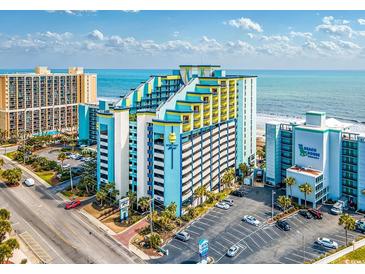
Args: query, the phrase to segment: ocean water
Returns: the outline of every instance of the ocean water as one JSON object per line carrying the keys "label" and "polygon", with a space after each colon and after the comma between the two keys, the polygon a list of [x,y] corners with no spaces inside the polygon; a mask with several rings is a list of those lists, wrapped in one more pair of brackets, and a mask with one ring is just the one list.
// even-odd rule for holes
{"label": "ocean water", "polygon": [[[328,117],[332,117],[349,122],[354,123],[353,129],[358,131],[365,132],[365,71],[326,71],[304,70],[227,70],[227,74],[233,74],[254,75],[258,76],[257,83],[257,98],[258,126],[262,127],[262,123],[267,120],[289,120],[293,118],[301,119],[307,110],[325,111]],[[141,81],[145,81],[151,75],[163,75],[168,73],[172,70],[142,70],[120,69],[86,69],[86,72],[98,73],[98,97],[117,98],[129,91],[131,88],[135,88]],[[0,70],[0,73],[9,72],[14,72],[15,70],[10,69],[8,70]],[[60,72],[65,70],[53,70]]]}

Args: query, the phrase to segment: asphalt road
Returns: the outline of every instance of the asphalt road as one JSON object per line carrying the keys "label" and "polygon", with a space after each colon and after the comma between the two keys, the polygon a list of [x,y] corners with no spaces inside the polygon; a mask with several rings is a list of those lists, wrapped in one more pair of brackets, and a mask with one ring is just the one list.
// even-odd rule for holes
{"label": "asphalt road", "polygon": [[[47,263],[143,263],[140,259],[110,238],[105,232],[96,227],[85,218],[77,209],[65,211],[63,200],[49,191],[40,182],[36,181],[34,187],[27,187],[22,184],[21,186],[12,188],[7,187],[2,183],[0,183],[0,207],[4,207],[11,211],[12,215],[11,219],[13,226],[17,233],[21,235],[25,233],[33,238],[43,253],[47,255]],[[7,161],[3,168],[8,168],[13,167],[11,163]],[[30,174],[23,173],[23,179],[31,177]]]}
{"label": "asphalt road", "polygon": [[[206,238],[209,242],[208,255],[214,258],[215,263],[224,264],[263,264],[267,263],[276,264],[296,264],[305,262],[318,257],[327,251],[326,249],[315,245],[314,241],[319,237],[327,237],[335,241],[340,245],[344,245],[344,229],[338,225],[338,217],[328,214],[328,208],[323,208],[324,214],[323,220],[306,219],[297,214],[287,219],[291,227],[290,231],[286,232],[273,225],[266,223],[271,214],[271,188],[254,188],[249,192],[248,196],[243,198],[231,197],[234,201],[234,206],[227,210],[214,208],[184,229],[192,236],[188,242],[173,239],[163,247],[169,251],[169,255],[152,261],[155,263],[196,263],[200,260],[198,252],[198,241]],[[244,215],[252,215],[262,223],[258,228],[241,220]],[[226,256],[227,249],[236,244],[240,249],[237,255],[232,258]],[[350,231],[349,236],[349,241],[360,235],[359,233]]]}

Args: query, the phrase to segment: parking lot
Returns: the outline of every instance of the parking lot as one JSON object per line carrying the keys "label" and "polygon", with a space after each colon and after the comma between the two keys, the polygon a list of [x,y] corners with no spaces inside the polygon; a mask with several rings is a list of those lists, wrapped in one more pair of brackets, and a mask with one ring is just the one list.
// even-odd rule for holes
{"label": "parking lot", "polygon": [[[59,153],[61,153],[61,148],[51,147],[50,147],[34,152],[38,155],[44,157],[45,157],[50,160],[55,160],[53,161],[59,162],[58,157]],[[68,165],[72,167],[77,167],[81,165],[82,163],[82,161],[69,158],[65,160],[63,164],[66,166]]]}
{"label": "parking lot", "polygon": [[[338,216],[334,216],[327,213],[328,209],[323,207],[324,216],[322,220],[307,219],[297,214],[287,219],[292,229],[286,232],[273,225],[269,225],[265,222],[271,217],[271,188],[251,188],[247,197],[231,197],[234,201],[234,206],[227,210],[214,208],[185,229],[191,236],[190,241],[184,242],[173,239],[163,247],[169,251],[169,255],[153,261],[155,263],[195,263],[199,262],[198,245],[198,240],[206,238],[209,242],[209,249],[208,256],[214,257],[215,263],[258,263],[293,264],[306,262],[319,256],[327,250],[315,245],[314,241],[319,237],[327,237],[335,241],[340,245],[345,244],[345,231],[338,223]],[[257,227],[240,221],[244,215],[252,215],[261,222],[261,226]],[[226,256],[226,251],[233,245],[238,245],[240,249],[237,255],[232,258]],[[348,232],[350,242],[359,234],[355,232]]]}

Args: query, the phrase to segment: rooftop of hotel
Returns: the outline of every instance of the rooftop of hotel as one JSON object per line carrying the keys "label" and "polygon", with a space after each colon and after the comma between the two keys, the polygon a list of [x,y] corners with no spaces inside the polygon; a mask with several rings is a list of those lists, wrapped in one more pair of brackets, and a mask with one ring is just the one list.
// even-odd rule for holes
{"label": "rooftop of hotel", "polygon": [[303,174],[312,176],[313,177],[317,177],[323,173],[321,171],[309,168],[303,168],[295,165],[287,169],[289,171],[290,171]]}

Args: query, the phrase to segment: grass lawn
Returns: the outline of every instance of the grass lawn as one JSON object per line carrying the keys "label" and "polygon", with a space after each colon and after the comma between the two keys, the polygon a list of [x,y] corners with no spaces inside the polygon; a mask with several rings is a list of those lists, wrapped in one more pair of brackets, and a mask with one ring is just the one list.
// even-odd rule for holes
{"label": "grass lawn", "polygon": [[365,262],[365,246],[364,246],[360,248],[343,256],[336,260],[331,263],[332,264],[364,264]]}
{"label": "grass lawn", "polygon": [[56,174],[56,172],[52,171],[45,171],[41,172],[35,172],[36,174],[44,180],[51,185],[53,185],[52,179]]}
{"label": "grass lawn", "polygon": [[12,151],[14,152],[9,152],[5,154],[5,156],[13,160],[14,158],[14,154],[15,156],[16,151]]}

